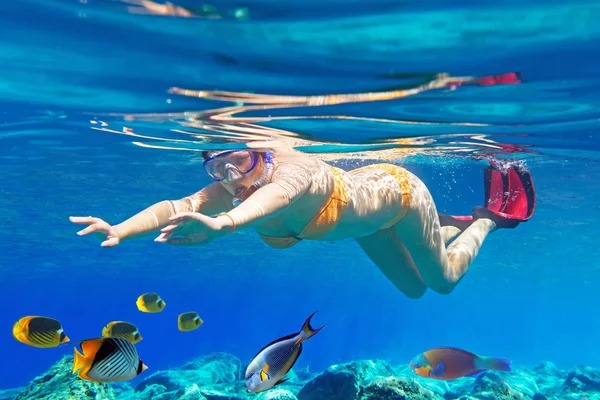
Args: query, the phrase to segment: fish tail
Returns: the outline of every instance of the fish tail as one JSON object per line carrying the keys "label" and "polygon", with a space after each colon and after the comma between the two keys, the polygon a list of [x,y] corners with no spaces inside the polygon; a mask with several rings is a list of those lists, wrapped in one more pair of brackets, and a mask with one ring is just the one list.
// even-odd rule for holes
{"label": "fish tail", "polygon": [[20,324],[18,320],[13,326],[13,336],[16,337],[17,337],[23,333],[24,333],[25,330]]}
{"label": "fish tail", "polygon": [[315,335],[320,331],[326,326],[326,324],[322,326],[319,328],[315,329],[311,326],[310,322],[312,318],[316,313],[318,311],[316,311],[308,317],[304,323],[302,327],[302,331],[306,334],[306,338],[303,340],[307,340],[311,337]]}
{"label": "fish tail", "polygon": [[502,371],[511,371],[511,361],[509,360],[499,358],[487,357],[479,357],[477,361],[478,369],[482,369]]}
{"label": "fish tail", "polygon": [[82,355],[77,349],[78,348],[74,348],[74,356],[72,374],[75,374],[77,370],[84,366],[85,361],[85,356]]}

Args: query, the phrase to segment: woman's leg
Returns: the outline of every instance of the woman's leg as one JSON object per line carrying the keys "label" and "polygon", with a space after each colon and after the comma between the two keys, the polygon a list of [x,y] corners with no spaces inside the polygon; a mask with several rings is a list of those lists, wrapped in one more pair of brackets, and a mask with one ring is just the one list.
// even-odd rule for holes
{"label": "woman's leg", "polygon": [[462,231],[458,228],[454,226],[445,226],[441,227],[441,232],[443,240],[443,241],[446,245],[460,234]]}
{"label": "woman's leg", "polygon": [[457,234],[456,230],[451,227],[441,227],[435,204],[431,195],[426,186],[414,175],[410,173],[411,189],[411,202],[407,215],[394,227],[399,238],[408,250],[420,275],[427,286],[438,293],[447,294],[451,292],[462,278],[475,258],[485,238],[496,226],[492,220],[485,218],[481,218],[474,221],[458,236],[446,250],[445,242],[452,239],[452,233]]}
{"label": "woman's leg", "polygon": [[381,230],[371,235],[355,239],[360,246],[367,255],[396,287],[407,296],[414,299],[420,298],[425,292],[427,288],[419,274],[414,264],[408,251],[398,236],[394,227],[383,230]]}

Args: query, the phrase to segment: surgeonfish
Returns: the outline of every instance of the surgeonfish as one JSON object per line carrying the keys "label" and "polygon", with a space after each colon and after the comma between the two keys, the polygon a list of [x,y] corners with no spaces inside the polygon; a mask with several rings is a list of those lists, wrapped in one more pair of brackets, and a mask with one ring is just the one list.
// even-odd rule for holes
{"label": "surgeonfish", "polygon": [[155,313],[160,312],[164,309],[166,305],[165,301],[161,299],[161,298],[158,294],[150,292],[151,293],[146,293],[138,297],[136,304],[139,311],[150,313]]}
{"label": "surgeonfish", "polygon": [[13,326],[13,335],[15,339],[22,343],[39,348],[53,348],[70,341],[63,328],[60,322],[52,318],[41,316],[26,316],[19,319]]}
{"label": "surgeonfish", "polygon": [[323,329],[326,325],[316,329],[312,328],[310,322],[316,311],[307,318],[302,327],[301,331],[275,340],[264,347],[256,354],[248,366],[245,374],[246,386],[249,392],[259,392],[267,390],[288,380],[290,378],[283,378],[291,369],[302,352],[302,343]]}
{"label": "surgeonfish", "polygon": [[121,338],[97,338],[81,341],[80,345],[83,354],[79,353],[76,347],[74,348],[73,375],[79,370],[78,376],[83,379],[96,382],[120,382],[130,380],[136,377],[148,368],[139,357],[135,346],[128,340]]}
{"label": "surgeonfish", "polygon": [[130,323],[122,321],[113,321],[106,325],[102,330],[102,337],[118,337],[123,338],[129,341],[133,344],[140,342],[143,338],[140,333],[138,328],[134,325]]}
{"label": "surgeonfish", "polygon": [[179,315],[178,318],[178,329],[183,332],[190,331],[194,330],[198,328],[203,324],[203,320],[199,316],[197,312],[187,312]]}
{"label": "surgeonfish", "polygon": [[479,356],[464,350],[458,348],[448,347],[436,347],[418,355],[411,360],[409,366],[417,375],[438,380],[452,380],[467,376],[474,377],[488,370],[507,371],[511,371],[511,361],[503,359],[497,358]]}

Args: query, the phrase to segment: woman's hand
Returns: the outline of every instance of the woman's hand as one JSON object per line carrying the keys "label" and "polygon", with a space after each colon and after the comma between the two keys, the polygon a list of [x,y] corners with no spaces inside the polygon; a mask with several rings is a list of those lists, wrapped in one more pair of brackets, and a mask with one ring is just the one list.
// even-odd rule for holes
{"label": "woman's hand", "polygon": [[[223,218],[219,217],[215,218],[204,215],[200,213],[179,213],[169,219],[170,224],[161,230],[161,234],[154,240],[157,242],[164,242],[174,245],[204,245],[217,238],[226,235],[229,231]],[[184,236],[180,238],[175,238],[172,236]]]}
{"label": "woman's hand", "polygon": [[89,226],[76,233],[81,236],[91,233],[95,233],[103,242],[101,244],[102,247],[113,247],[119,244],[120,240],[114,227],[113,227],[102,219],[93,217],[75,217],[71,216],[70,221],[77,224],[88,224]]}

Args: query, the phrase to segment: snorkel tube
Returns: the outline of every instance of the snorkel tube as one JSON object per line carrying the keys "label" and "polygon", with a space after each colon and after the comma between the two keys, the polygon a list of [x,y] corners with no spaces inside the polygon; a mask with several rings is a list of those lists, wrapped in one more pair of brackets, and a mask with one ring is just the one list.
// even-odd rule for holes
{"label": "snorkel tube", "polygon": [[273,156],[272,152],[264,152],[264,168],[262,173],[258,179],[248,188],[240,188],[236,189],[236,194],[233,199],[232,202],[235,207],[239,205],[252,194],[261,187],[267,184],[270,180],[273,168]]}

